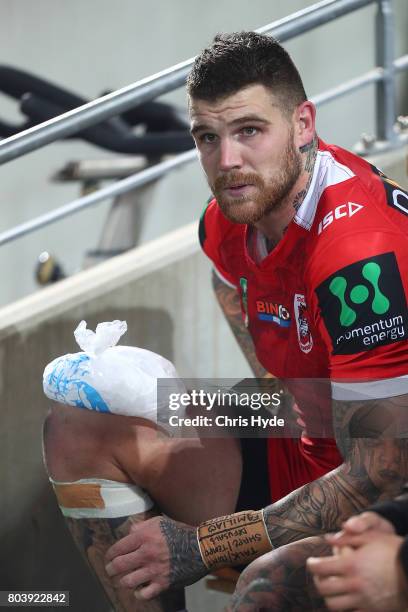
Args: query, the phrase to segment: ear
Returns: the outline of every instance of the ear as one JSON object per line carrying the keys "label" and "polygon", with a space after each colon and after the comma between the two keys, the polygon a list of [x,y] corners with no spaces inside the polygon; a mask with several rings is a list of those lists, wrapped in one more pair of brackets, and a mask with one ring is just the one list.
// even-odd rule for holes
{"label": "ear", "polygon": [[316,109],[314,105],[311,101],[305,101],[297,107],[294,114],[295,128],[295,145],[299,148],[310,143],[313,139],[315,135],[315,123]]}

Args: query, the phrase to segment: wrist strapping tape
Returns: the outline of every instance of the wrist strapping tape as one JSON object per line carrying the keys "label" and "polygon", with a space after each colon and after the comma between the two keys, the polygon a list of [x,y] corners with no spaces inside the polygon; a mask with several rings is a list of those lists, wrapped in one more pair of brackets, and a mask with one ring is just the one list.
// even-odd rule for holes
{"label": "wrist strapping tape", "polygon": [[266,528],[262,510],[258,511],[249,510],[222,517],[209,520],[199,525],[197,532],[198,543],[203,561],[208,569],[215,569],[221,567],[247,564],[261,555],[273,549]]}

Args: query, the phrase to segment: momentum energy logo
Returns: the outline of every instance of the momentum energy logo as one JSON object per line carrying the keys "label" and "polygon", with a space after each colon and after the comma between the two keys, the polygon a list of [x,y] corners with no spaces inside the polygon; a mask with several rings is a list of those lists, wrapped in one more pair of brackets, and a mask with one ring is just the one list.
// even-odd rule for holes
{"label": "momentum energy logo", "polygon": [[338,271],[325,280],[316,290],[322,314],[333,344],[333,354],[352,354],[402,340],[408,337],[408,326],[407,303],[396,259],[394,253],[387,253],[356,262]]}

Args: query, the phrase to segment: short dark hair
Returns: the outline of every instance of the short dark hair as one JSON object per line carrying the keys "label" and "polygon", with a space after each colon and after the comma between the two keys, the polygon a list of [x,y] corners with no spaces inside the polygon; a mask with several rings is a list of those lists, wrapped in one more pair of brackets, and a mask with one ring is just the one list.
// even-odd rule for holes
{"label": "short dark hair", "polygon": [[235,93],[244,87],[254,84],[260,84],[270,89],[277,99],[283,109],[291,115],[295,107],[307,99],[303,84],[298,71],[287,51],[272,37],[251,31],[243,31],[226,34],[217,34],[212,44],[203,50],[196,58],[187,80],[187,92],[193,98],[211,101],[223,98]]}

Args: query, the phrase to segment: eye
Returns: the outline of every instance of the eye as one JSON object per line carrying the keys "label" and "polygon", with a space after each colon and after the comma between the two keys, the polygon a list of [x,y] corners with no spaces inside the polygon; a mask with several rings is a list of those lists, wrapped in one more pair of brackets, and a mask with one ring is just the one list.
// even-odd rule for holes
{"label": "eye", "polygon": [[204,133],[198,137],[198,141],[201,143],[207,144],[211,144],[214,143],[217,137],[216,134],[210,133]]}
{"label": "eye", "polygon": [[253,136],[257,134],[259,130],[256,127],[252,126],[246,126],[241,129],[241,133],[245,136]]}

